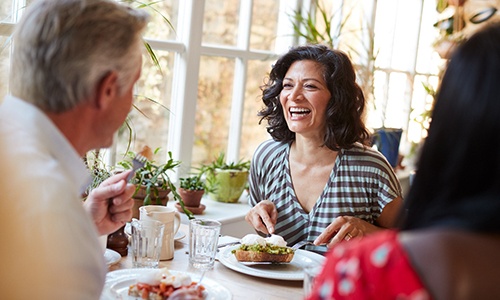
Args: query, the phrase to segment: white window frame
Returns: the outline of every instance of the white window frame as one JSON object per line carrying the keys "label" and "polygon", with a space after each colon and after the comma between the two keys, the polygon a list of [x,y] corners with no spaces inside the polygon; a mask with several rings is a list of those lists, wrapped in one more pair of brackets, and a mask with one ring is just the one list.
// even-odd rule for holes
{"label": "white window frame", "polygon": [[[241,138],[246,76],[249,60],[275,58],[287,50],[289,46],[296,45],[299,41],[291,36],[292,32],[289,23],[289,12],[300,7],[307,12],[313,7],[311,0],[277,0],[284,9],[280,9],[279,19],[284,21],[279,23],[278,45],[283,46],[274,52],[268,51],[258,51],[249,49],[253,0],[240,0],[240,9],[237,45],[233,47],[209,45],[203,45],[202,40],[205,0],[179,0],[179,22],[176,29],[179,40],[159,40],[147,39],[153,49],[168,51],[175,53],[175,66],[173,66],[173,84],[171,101],[168,140],[168,145],[163,146],[173,153],[173,158],[182,162],[174,178],[186,175],[191,169],[195,122],[194,116],[196,111],[200,62],[202,56],[226,57],[235,59],[235,67],[229,133],[226,154],[228,161],[235,161],[239,159],[240,138]],[[2,22],[0,26],[0,36],[6,36],[12,35],[14,24]],[[22,0],[12,0],[15,20],[18,19],[20,8],[24,6],[26,1]],[[416,75],[432,76],[429,74],[417,74],[416,69],[416,56],[412,70],[404,71],[412,84]],[[403,113],[410,114],[412,101],[412,91],[407,91],[405,101],[407,108]],[[403,72],[400,70],[376,69],[387,74],[388,78],[392,72]],[[406,130],[410,121],[408,117],[408,121],[402,128]],[[374,8],[377,4],[377,0],[371,0]],[[109,156],[115,157],[112,147]],[[422,12],[420,12],[420,22],[422,22]]]}

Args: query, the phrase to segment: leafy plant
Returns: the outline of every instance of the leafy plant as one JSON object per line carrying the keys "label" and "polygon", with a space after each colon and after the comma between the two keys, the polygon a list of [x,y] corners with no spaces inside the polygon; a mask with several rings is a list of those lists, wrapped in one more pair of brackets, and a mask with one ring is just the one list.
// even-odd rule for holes
{"label": "leafy plant", "polygon": [[[335,32],[332,32],[334,27],[334,14],[330,14],[324,7],[320,5],[319,1],[314,1],[313,3],[317,10],[313,10],[304,13],[299,10],[294,11],[290,16],[292,20],[292,24],[294,32],[296,35],[305,39],[307,43],[316,44],[325,44],[331,48],[338,42],[342,28],[344,24],[342,22]],[[325,28],[321,29],[318,27],[317,12],[320,14],[320,18]]]}
{"label": "leafy plant", "polygon": [[205,185],[202,179],[201,180],[201,175],[196,175],[198,176],[192,176],[188,177],[180,178],[180,188],[182,188],[188,190],[205,190]]}
{"label": "leafy plant", "polygon": [[[156,164],[154,160],[148,159],[143,167],[137,170],[132,180],[132,183],[137,185],[136,189],[136,193],[140,190],[141,186],[145,186],[146,195],[144,201],[144,205],[148,205],[152,204],[152,198],[157,199],[160,190],[166,190],[170,189],[169,183],[170,179],[168,175],[169,171],[174,169],[180,165],[180,161],[177,161],[172,158],[172,153],[168,152],[169,159],[163,164]],[[125,156],[129,159],[118,162],[118,164],[125,169],[132,169],[132,161],[136,154],[134,151],[128,151]],[[160,148],[156,148],[153,154],[157,154]],[[159,202],[154,204],[160,204]]]}
{"label": "leafy plant", "polygon": [[208,164],[204,164],[200,169],[200,173],[203,174],[210,173],[214,173],[216,169],[225,170],[229,170],[248,171],[250,167],[250,161],[248,160],[241,160],[237,162],[233,162],[227,163],[225,157],[225,153],[223,152],[222,151],[219,155],[212,163]]}
{"label": "leafy plant", "polygon": [[[136,185],[136,194],[144,185],[145,191],[144,205],[158,204],[158,196],[161,190],[170,190],[174,198],[179,204],[188,218],[193,220],[194,216],[193,213],[186,208],[182,199],[178,193],[175,186],[167,173],[179,166],[181,162],[173,159],[172,154],[169,150],[168,155],[168,159],[166,163],[157,165],[154,160],[148,159],[143,167],[137,170],[131,182]],[[118,165],[125,169],[131,169],[133,164],[132,163],[133,158],[137,155],[132,151],[128,151],[125,156],[128,158],[117,163]],[[157,148],[153,153],[153,155],[158,153],[161,148]],[[151,203],[153,199],[157,203]]]}
{"label": "leafy plant", "polygon": [[204,164],[200,169],[200,174],[206,175],[206,181],[205,185],[206,187],[206,191],[210,194],[217,194],[222,192],[221,183],[216,175],[221,170],[226,171],[241,171],[248,172],[250,168],[250,160],[241,160],[237,162],[226,163],[225,155],[222,151],[217,158],[209,164]]}

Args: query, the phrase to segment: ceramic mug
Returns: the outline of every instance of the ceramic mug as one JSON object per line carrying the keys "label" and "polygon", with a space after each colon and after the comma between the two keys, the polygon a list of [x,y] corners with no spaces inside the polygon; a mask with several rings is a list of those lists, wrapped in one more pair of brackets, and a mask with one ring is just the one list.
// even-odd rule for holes
{"label": "ceramic mug", "polygon": [[180,218],[180,214],[174,209],[166,206],[158,205],[147,205],[139,208],[140,220],[156,220],[161,222],[165,225],[164,230],[162,250],[160,256],[160,260],[168,260],[173,259],[174,253],[174,235],[178,232],[181,222]]}

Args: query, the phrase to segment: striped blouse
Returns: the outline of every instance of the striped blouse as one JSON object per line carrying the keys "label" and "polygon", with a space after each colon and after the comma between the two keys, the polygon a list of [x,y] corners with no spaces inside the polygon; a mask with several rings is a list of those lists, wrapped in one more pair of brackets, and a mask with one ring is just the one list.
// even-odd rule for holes
{"label": "striped blouse", "polygon": [[[354,216],[373,224],[380,215],[384,207],[395,198],[402,196],[402,190],[399,182],[392,168],[383,155],[376,150],[357,144],[352,149],[342,149],[338,154],[328,182],[316,203],[309,213],[305,212],[296,197],[291,178],[289,166],[289,158],[290,144],[269,140],[262,143],[255,151],[251,165],[249,183],[250,193],[249,202],[251,206],[255,206],[259,201],[266,199],[274,203],[278,212],[278,219],[275,228],[275,234],[281,235],[290,246],[301,240],[315,240],[330,223],[338,216]],[[326,247],[306,246],[306,250],[311,250],[322,254],[326,253]]]}

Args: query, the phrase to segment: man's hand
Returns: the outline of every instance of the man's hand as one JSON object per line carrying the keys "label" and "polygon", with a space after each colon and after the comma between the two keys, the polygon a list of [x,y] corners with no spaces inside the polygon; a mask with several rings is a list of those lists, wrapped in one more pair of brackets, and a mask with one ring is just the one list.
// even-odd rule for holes
{"label": "man's hand", "polygon": [[135,186],[126,182],[126,177],[132,171],[127,171],[112,176],[103,182],[96,188],[92,191],[84,203],[84,207],[91,217],[101,235],[113,233],[131,219],[132,215],[133,199],[131,198],[135,190]]}

